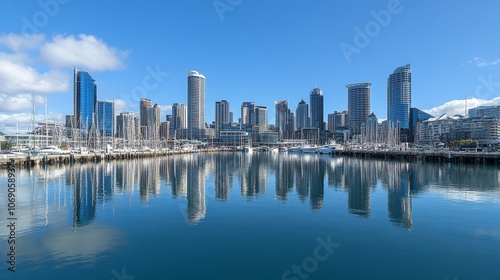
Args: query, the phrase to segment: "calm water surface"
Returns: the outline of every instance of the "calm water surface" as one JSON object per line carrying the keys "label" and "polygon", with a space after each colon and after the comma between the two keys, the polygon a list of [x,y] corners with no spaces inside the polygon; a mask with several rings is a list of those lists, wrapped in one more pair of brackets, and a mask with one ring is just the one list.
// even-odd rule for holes
{"label": "calm water surface", "polygon": [[1,248],[0,279],[112,279],[116,280],[169,279],[482,279],[500,279],[500,170],[499,166],[430,164],[311,155],[258,153],[251,155],[240,153],[219,153],[176,156],[141,160],[17,170],[16,243],[17,264],[15,273],[7,271],[7,189],[7,171],[0,171],[1,189],[0,194]]}

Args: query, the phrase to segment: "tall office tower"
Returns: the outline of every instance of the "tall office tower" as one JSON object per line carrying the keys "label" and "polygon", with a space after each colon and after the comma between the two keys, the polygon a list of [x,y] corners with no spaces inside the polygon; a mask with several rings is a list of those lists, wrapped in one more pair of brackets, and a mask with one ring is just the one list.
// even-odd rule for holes
{"label": "tall office tower", "polygon": [[140,122],[138,116],[136,116],[131,112],[123,112],[116,116],[116,137],[125,139],[123,140],[133,141],[137,140],[138,132],[137,128]]}
{"label": "tall office tower", "polygon": [[311,127],[319,128],[320,132],[324,130],[324,115],[323,94],[320,88],[314,88],[310,93],[310,105],[311,111],[310,109],[311,118],[310,116]]}
{"label": "tall office tower", "polygon": [[173,136],[175,130],[186,129],[187,129],[187,108],[185,105],[177,103],[172,104],[172,121],[170,125],[172,134]]}
{"label": "tall office tower", "polygon": [[387,84],[387,119],[396,127],[407,129],[409,128],[409,118],[411,103],[411,73],[410,64],[399,67],[389,76]]}
{"label": "tall office tower", "polygon": [[148,121],[147,122],[147,134],[148,134],[146,139],[148,139],[152,141],[158,141],[160,138],[161,113],[161,109],[159,105],[155,104],[154,106],[149,108],[147,112]]}
{"label": "tall office tower", "polygon": [[374,113],[372,112],[365,120],[365,133],[364,131],[365,138],[365,142],[372,143],[377,143],[379,139],[378,134],[378,119]]}
{"label": "tall office tower", "polygon": [[229,120],[230,124],[233,124],[234,120],[234,113],[232,112],[230,112],[229,116]]}
{"label": "tall office tower", "polygon": [[253,102],[243,102],[241,108],[241,124],[245,124],[246,125],[251,126],[255,125],[255,103]]}
{"label": "tall office tower", "polygon": [[114,102],[97,101],[97,129],[102,137],[109,137],[113,136],[114,122]]}
{"label": "tall office tower", "polygon": [[276,106],[275,113],[275,125],[280,133],[281,139],[292,138],[294,130],[294,117],[288,107],[288,103],[287,99],[282,101],[275,101]]}
{"label": "tall office tower", "polygon": [[297,129],[305,128],[310,126],[309,123],[309,105],[302,99],[298,104],[296,111],[296,123]]}
{"label": "tall office tower", "polygon": [[222,101],[217,101],[215,105],[215,121],[216,137],[220,137],[220,131],[230,124],[230,109],[229,104],[227,100],[220,100]]}
{"label": "tall office tower", "polygon": [[94,79],[90,75],[88,72],[80,71],[79,72],[75,66],[74,71],[74,116],[76,120],[77,129],[78,127],[85,131],[89,131],[91,126],[94,121],[95,115],[95,111],[97,104],[97,86]]}
{"label": "tall office tower", "polygon": [[194,136],[197,136],[200,130],[205,128],[205,77],[201,74],[192,70],[188,72],[188,126],[189,134],[192,139],[195,132]]}
{"label": "tall office tower", "polygon": [[149,137],[147,130],[149,117],[148,119],[148,111],[152,106],[151,100],[145,98],[141,98],[140,101],[140,123],[142,138],[144,139],[148,139]]}
{"label": "tall office tower", "polygon": [[164,121],[166,122],[161,122],[160,127],[160,140],[165,140],[169,139],[170,123],[169,121]]}
{"label": "tall office tower", "polygon": [[267,127],[268,125],[268,118],[267,107],[263,106],[255,106],[255,125],[258,126],[262,126]]}
{"label": "tall office tower", "polygon": [[351,135],[357,135],[361,133],[361,124],[363,123],[370,113],[370,89],[371,83],[356,83],[354,84],[350,84],[346,86],[348,89],[348,127]]}

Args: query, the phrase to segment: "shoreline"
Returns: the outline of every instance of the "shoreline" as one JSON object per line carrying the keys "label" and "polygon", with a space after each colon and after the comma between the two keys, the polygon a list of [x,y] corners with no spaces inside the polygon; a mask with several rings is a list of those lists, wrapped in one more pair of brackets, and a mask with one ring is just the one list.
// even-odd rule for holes
{"label": "shoreline", "polygon": [[[202,149],[190,151],[173,151],[121,152],[77,154],[46,155],[26,156],[0,158],[0,168],[6,169],[11,160],[14,159],[14,165],[19,167],[30,168],[35,166],[39,166],[59,164],[82,164],[92,162],[97,163],[103,161],[124,160],[137,159],[161,156],[169,156],[185,154],[221,152],[243,152],[243,149]],[[411,161],[450,163],[456,163],[461,164],[465,163],[480,164],[500,164],[500,153],[469,152],[447,151],[386,151],[364,150],[346,150],[336,152],[333,154],[347,157],[385,159]],[[299,155],[303,153],[292,153]]]}

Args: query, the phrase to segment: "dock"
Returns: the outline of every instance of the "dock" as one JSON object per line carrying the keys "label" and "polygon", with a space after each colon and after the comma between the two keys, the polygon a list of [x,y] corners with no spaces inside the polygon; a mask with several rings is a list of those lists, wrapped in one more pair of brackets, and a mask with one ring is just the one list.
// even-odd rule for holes
{"label": "dock", "polygon": [[95,163],[104,161],[125,160],[137,159],[154,157],[169,156],[184,154],[203,153],[225,151],[243,151],[243,149],[233,148],[228,148],[226,149],[208,149],[186,150],[170,151],[172,150],[162,150],[123,152],[97,153],[80,154],[76,153],[55,155],[43,155],[21,156],[4,158],[0,158],[0,168],[7,168],[8,164],[13,161],[14,165],[18,167],[24,167],[28,168],[40,165],[69,164],[67,165],[74,164]]}

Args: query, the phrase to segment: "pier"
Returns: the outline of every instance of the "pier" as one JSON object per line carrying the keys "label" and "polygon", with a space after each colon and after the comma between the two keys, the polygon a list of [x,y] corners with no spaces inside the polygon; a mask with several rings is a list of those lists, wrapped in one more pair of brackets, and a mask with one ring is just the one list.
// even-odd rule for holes
{"label": "pier", "polygon": [[75,153],[54,155],[32,155],[2,158],[0,158],[0,168],[7,168],[8,163],[13,159],[14,161],[14,165],[20,167],[33,167],[39,165],[70,164],[82,164],[92,162],[96,163],[102,161],[125,160],[164,156],[169,156],[183,154],[204,153],[222,151],[243,151],[243,148],[231,148],[185,150],[179,150],[175,151],[169,150],[136,151],[130,152],[121,152],[97,153],[79,154]]}
{"label": "pier", "polygon": [[389,159],[413,161],[422,160],[420,161],[427,162],[474,163],[500,164],[500,153],[472,152],[444,151],[391,151],[369,150],[345,150],[340,153],[345,156],[369,158],[376,158]]}

